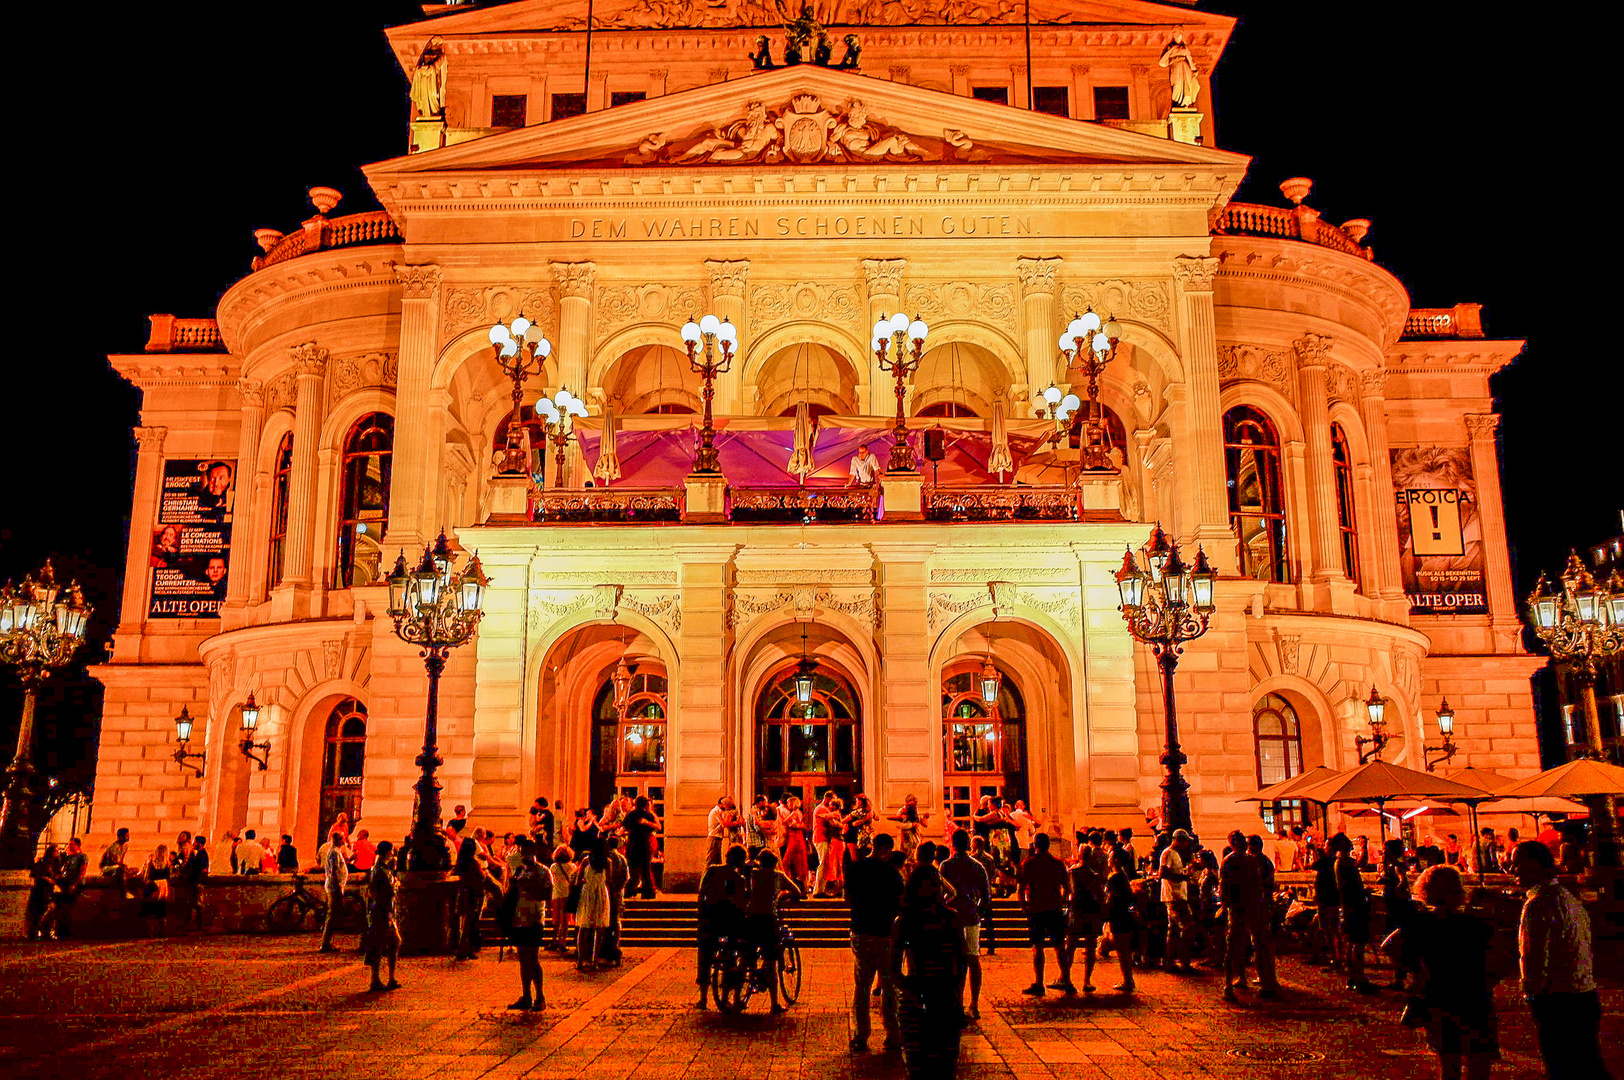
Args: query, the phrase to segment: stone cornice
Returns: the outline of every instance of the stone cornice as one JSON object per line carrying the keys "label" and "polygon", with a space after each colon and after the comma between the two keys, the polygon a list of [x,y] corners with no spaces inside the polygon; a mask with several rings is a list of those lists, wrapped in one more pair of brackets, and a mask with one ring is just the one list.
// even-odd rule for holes
{"label": "stone cornice", "polygon": [[131,383],[144,389],[169,388],[236,388],[241,374],[241,364],[237,357],[221,354],[132,354],[108,356],[109,363],[118,374]]}
{"label": "stone cornice", "polygon": [[1396,276],[1373,262],[1320,246],[1291,240],[1223,235],[1212,238],[1212,249],[1219,262],[1217,280],[1259,281],[1274,285],[1309,285],[1364,305],[1376,315],[1383,335],[1377,345],[1385,349],[1397,341],[1403,330],[1410,306],[1408,293]]}
{"label": "stone cornice", "polygon": [[403,250],[397,243],[370,247],[316,252],[277,263],[241,278],[223,294],[216,313],[224,343],[234,352],[250,353],[263,343],[252,340],[277,307],[289,299],[326,296],[366,289],[400,290],[402,285],[395,268]]}
{"label": "stone cornice", "polygon": [[1405,341],[1388,347],[1386,351],[1388,369],[1392,375],[1422,374],[1475,373],[1488,375],[1501,369],[1522,353],[1526,343],[1520,340],[1463,339],[1459,340]]}

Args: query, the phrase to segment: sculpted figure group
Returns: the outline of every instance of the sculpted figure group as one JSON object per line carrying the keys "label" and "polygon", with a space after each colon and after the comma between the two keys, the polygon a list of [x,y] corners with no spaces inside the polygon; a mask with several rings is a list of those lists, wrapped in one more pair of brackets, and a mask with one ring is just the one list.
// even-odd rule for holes
{"label": "sculpted figure group", "polygon": [[[745,118],[713,129],[711,134],[689,145],[668,149],[664,134],[651,135],[640,144],[638,158],[648,158],[663,150],[665,161],[678,164],[695,164],[790,160],[794,162],[920,160],[927,155],[926,149],[905,133],[873,122],[863,101],[851,100],[841,112],[822,108],[817,96],[802,94],[778,113],[770,113],[761,100],[747,102]],[[961,141],[968,141],[961,133],[954,133]]]}

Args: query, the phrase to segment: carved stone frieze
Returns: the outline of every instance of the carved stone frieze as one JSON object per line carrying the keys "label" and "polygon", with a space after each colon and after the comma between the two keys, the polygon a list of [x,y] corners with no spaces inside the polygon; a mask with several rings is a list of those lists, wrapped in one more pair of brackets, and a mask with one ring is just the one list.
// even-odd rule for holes
{"label": "carved stone frieze", "polygon": [[818,608],[841,612],[852,617],[871,631],[879,630],[882,619],[882,606],[875,589],[832,589],[800,581],[772,591],[735,588],[730,594],[727,620],[729,627],[742,628],[761,616],[788,610],[797,621],[809,621],[815,619]]}
{"label": "carved stone frieze", "polygon": [[856,326],[865,321],[865,312],[856,289],[852,286],[830,285],[809,281],[788,284],[759,284],[750,289],[750,312],[753,325],[762,329],[782,322],[807,320]]}
{"label": "carved stone frieze", "polygon": [[1359,376],[1360,393],[1363,397],[1370,398],[1384,397],[1388,374],[1386,370],[1381,368],[1362,371]]}
{"label": "carved stone frieze", "polygon": [[995,579],[1025,582],[1045,581],[1065,578],[1066,572],[1062,569],[1052,569],[1040,567],[990,568],[975,567],[971,568],[939,568],[932,571],[930,581],[946,583],[986,583]]}
{"label": "carved stone frieze", "polygon": [[538,636],[545,627],[557,621],[590,609],[590,619],[612,622],[622,609],[636,612],[648,618],[674,636],[681,633],[682,618],[680,594],[661,594],[645,599],[628,595],[622,583],[595,585],[587,590],[530,589],[526,631],[532,637]]}
{"label": "carved stone frieze", "polygon": [[1166,282],[1108,279],[1094,282],[1068,282],[1063,286],[1060,296],[1063,318],[1068,319],[1089,308],[1103,315],[1112,315],[1159,328],[1165,331],[1171,328],[1171,303],[1170,288]]}
{"label": "carved stone frieze", "polygon": [[398,375],[398,357],[392,353],[374,352],[354,357],[335,358],[330,363],[327,384],[329,408],[353,392],[364,389],[381,388],[394,388]]}
{"label": "carved stone frieze", "polygon": [[902,287],[902,270],[909,264],[907,259],[863,259],[863,279],[868,285],[868,293],[869,297],[882,296],[900,296]]}
{"label": "carved stone frieze", "polygon": [[810,569],[742,569],[737,571],[736,584],[740,586],[808,582],[820,584],[849,583],[870,584],[873,580],[873,571],[867,568]]}
{"label": "carved stone frieze", "polygon": [[1221,383],[1244,380],[1253,380],[1265,382],[1284,392],[1288,391],[1293,365],[1293,356],[1284,350],[1249,344],[1219,344],[1218,349],[1218,372]]}
{"label": "carved stone frieze", "polygon": [[321,377],[330,355],[328,350],[319,346],[314,342],[306,342],[291,347],[289,351],[297,373],[301,376]]}
{"label": "carved stone frieze", "polygon": [[473,328],[486,328],[498,321],[506,322],[521,314],[543,328],[543,332],[556,341],[557,304],[547,286],[515,286],[499,285],[486,287],[454,287],[443,290],[442,326],[449,337]]}
{"label": "carved stone frieze", "polygon": [[261,409],[264,405],[264,387],[261,381],[247,378],[238,380],[239,399],[243,408]]}
{"label": "carved stone frieze", "polygon": [[291,372],[287,372],[271,382],[264,388],[264,402],[267,413],[281,410],[296,411],[296,376]]}
{"label": "carved stone frieze", "polygon": [[1326,378],[1328,398],[1333,402],[1356,403],[1358,399],[1359,380],[1356,374],[1345,365],[1333,362],[1327,366]]}
{"label": "carved stone frieze", "polygon": [[611,333],[627,325],[650,322],[678,325],[690,318],[702,314],[705,306],[702,290],[695,286],[673,286],[651,284],[642,286],[627,285],[606,287],[599,290],[595,307],[595,322],[600,332]]}
{"label": "carved stone frieze", "polygon": [[340,678],[341,666],[345,650],[345,642],[339,638],[322,641],[322,656],[323,660],[322,669],[324,678],[331,680]]}
{"label": "carved stone frieze", "polygon": [[665,594],[655,596],[647,600],[622,595],[619,600],[619,607],[639,613],[662,627],[675,636],[680,635],[682,623],[681,598],[679,594]]}
{"label": "carved stone frieze", "polygon": [[1016,332],[1018,303],[1015,284],[994,284],[958,281],[914,284],[906,289],[905,310],[932,323],[944,321],[972,320],[996,325],[1012,335]]}
{"label": "carved stone frieze", "polygon": [[[1027,587],[1008,580],[986,581],[982,590],[971,593],[933,591],[928,594],[927,623],[932,633],[961,615],[981,607],[992,607],[995,620],[1008,619],[1024,608],[1045,613],[1075,633],[1082,631],[1082,611],[1074,586]],[[1015,576],[1004,571],[1000,576],[1006,578]]]}

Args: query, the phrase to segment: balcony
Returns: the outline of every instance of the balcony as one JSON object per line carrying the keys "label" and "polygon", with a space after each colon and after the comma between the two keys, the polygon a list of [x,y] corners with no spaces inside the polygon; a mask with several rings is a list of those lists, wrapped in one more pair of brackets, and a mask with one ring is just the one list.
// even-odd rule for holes
{"label": "balcony", "polygon": [[299,230],[284,235],[273,230],[260,230],[255,234],[265,253],[253,260],[252,268],[257,271],[284,261],[317,251],[356,246],[399,243],[402,239],[401,231],[385,211],[373,211],[331,218],[324,217],[321,213],[303,223]]}
{"label": "balcony", "polygon": [[1422,308],[1412,309],[1407,318],[1402,337],[1406,339],[1439,339],[1484,338],[1481,314],[1481,304],[1457,304],[1452,308]]}

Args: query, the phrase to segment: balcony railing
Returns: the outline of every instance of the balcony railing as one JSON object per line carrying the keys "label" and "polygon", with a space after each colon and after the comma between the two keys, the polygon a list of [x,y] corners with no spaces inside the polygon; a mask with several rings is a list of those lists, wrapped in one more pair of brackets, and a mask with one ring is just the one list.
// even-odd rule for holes
{"label": "balcony railing", "polygon": [[385,211],[374,211],[332,218],[318,215],[306,221],[300,229],[278,238],[271,232],[265,253],[253,260],[252,267],[257,270],[315,251],[362,245],[398,243],[402,238],[399,228]]}
{"label": "balcony railing", "polygon": [[143,349],[148,353],[189,352],[223,352],[224,348],[218,324],[214,319],[183,319],[167,314],[149,315],[150,329],[149,338]]}
{"label": "balcony railing", "polygon": [[741,523],[871,522],[878,518],[880,493],[878,486],[851,488],[810,488],[785,486],[760,488],[735,487],[730,489],[729,520]]}
{"label": "balcony railing", "polygon": [[1298,240],[1323,246],[1365,259],[1373,259],[1373,254],[1344,229],[1320,220],[1318,212],[1303,206],[1284,208],[1233,202],[1225,207],[1212,227],[1215,234],[1264,236]]}
{"label": "balcony railing", "polygon": [[1081,519],[1083,510],[1081,489],[1068,486],[984,485],[972,488],[931,487],[925,492],[925,515],[928,520],[948,522],[1044,521],[1076,521]]}
{"label": "balcony railing", "polygon": [[610,523],[643,524],[680,522],[685,515],[685,494],[682,488],[593,488],[581,490],[547,490],[536,493],[533,502],[533,517],[538,522],[563,523]]}
{"label": "balcony railing", "polygon": [[1403,336],[1410,339],[1423,338],[1484,338],[1480,304],[1459,304],[1452,308],[1436,309],[1412,309],[1406,321]]}

